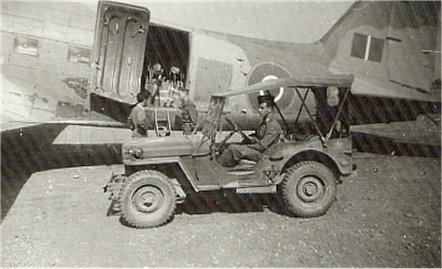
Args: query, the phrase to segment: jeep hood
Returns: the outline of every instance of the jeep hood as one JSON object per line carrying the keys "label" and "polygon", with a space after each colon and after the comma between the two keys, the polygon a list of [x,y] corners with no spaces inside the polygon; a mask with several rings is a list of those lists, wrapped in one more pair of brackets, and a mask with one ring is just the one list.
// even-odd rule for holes
{"label": "jeep hood", "polygon": [[[198,146],[201,140],[201,136],[172,135],[172,136],[135,139],[127,143],[123,144],[122,151],[123,160],[136,158],[137,159],[168,157],[188,156],[192,154]],[[204,154],[209,153],[209,143],[206,141],[196,153],[199,154]]]}

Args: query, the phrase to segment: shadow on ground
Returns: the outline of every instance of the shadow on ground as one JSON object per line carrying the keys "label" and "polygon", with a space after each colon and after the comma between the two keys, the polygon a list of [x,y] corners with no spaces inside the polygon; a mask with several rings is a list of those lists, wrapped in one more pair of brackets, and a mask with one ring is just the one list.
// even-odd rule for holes
{"label": "shadow on ground", "polygon": [[[235,194],[234,191],[214,191],[210,192],[193,193],[187,196],[183,204],[178,204],[175,210],[174,215],[186,214],[197,215],[211,214],[216,212],[229,213],[263,212],[265,208],[279,215],[292,216],[292,215],[286,208],[282,201],[275,194]],[[113,211],[112,208],[113,204],[111,204],[108,212],[108,216],[113,215],[120,216],[121,214],[120,210]],[[120,223],[129,227],[132,226],[126,222],[124,218],[120,217]],[[173,217],[168,221],[172,221]]]}
{"label": "shadow on ground", "polygon": [[177,208],[177,214],[183,213],[192,214],[206,214],[216,212],[236,213],[249,212],[262,212],[266,208],[276,213],[284,215],[290,214],[285,209],[285,207],[280,199],[278,199],[276,195],[268,194],[236,194],[233,192],[219,192],[196,194],[189,195],[186,199],[185,203],[181,204]]}
{"label": "shadow on ground", "polygon": [[78,145],[53,145],[53,142],[64,128],[68,125],[64,124],[43,124],[35,126],[2,132],[1,143],[1,221],[5,218],[21,190],[24,185],[33,173],[57,168],[98,165],[108,165],[121,163],[120,150],[121,152],[121,144]]}

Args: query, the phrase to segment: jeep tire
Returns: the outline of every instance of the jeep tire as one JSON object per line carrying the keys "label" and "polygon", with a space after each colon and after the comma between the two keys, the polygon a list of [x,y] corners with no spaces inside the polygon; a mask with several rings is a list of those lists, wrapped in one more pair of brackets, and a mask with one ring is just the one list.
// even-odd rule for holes
{"label": "jeep tire", "polygon": [[304,161],[296,164],[290,168],[278,188],[279,194],[282,198],[289,212],[299,217],[315,217],[325,214],[335,200],[336,192],[336,179],[334,174],[328,167],[321,163],[313,161]]}
{"label": "jeep tire", "polygon": [[168,177],[158,171],[144,170],[135,173],[128,177],[120,194],[121,216],[123,221],[129,225],[138,228],[149,228],[163,225],[170,220],[173,215],[176,205],[176,191]]}

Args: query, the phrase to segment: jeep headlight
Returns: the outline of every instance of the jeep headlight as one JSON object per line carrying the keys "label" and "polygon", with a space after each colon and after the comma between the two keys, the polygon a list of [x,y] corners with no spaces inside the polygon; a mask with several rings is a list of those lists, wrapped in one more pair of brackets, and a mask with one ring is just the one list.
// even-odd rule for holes
{"label": "jeep headlight", "polygon": [[132,150],[132,156],[137,159],[141,159],[143,156],[143,152],[142,148],[136,148]]}

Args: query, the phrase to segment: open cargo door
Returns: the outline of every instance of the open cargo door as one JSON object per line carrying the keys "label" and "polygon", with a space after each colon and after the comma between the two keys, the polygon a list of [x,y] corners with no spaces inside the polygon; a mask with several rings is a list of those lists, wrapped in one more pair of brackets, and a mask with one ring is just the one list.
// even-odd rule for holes
{"label": "open cargo door", "polygon": [[145,8],[111,2],[104,1],[98,3],[98,14],[96,23],[92,62],[91,91],[95,94],[125,103],[135,103],[137,94],[140,90],[141,79],[150,14],[149,10]]}

